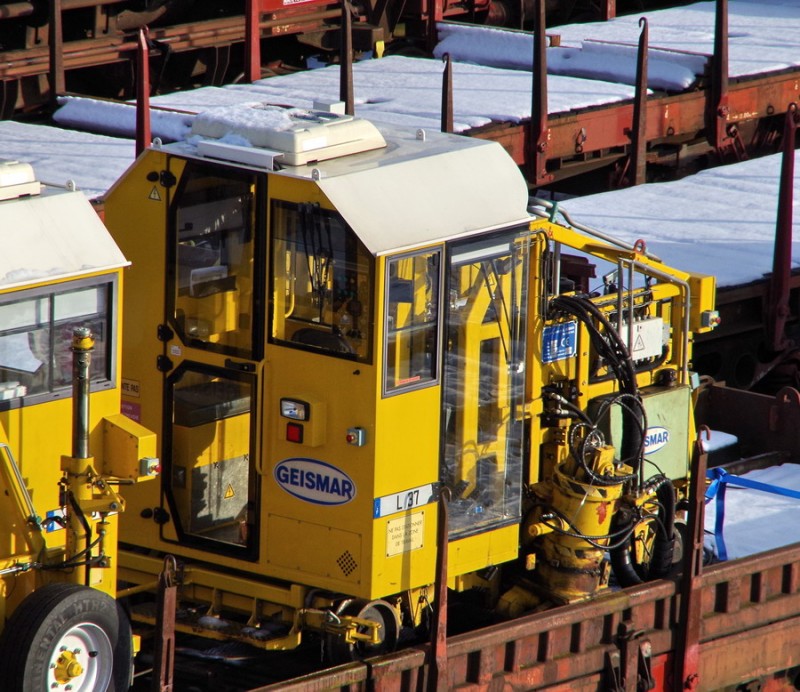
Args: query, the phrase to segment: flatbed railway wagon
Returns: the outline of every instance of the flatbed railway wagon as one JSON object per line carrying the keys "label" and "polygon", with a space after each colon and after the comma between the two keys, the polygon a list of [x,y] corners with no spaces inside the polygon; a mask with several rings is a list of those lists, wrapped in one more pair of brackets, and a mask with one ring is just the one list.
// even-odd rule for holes
{"label": "flatbed railway wagon", "polygon": [[117,600],[117,531],[124,504],[120,489],[157,474],[155,435],[120,413],[120,308],[123,270],[128,264],[84,195],[76,189],[41,185],[29,164],[4,160],[0,162],[0,231],[4,247],[0,283],[0,613],[0,686],[4,690],[126,690],[132,683],[134,640],[128,618]]}
{"label": "flatbed railway wagon", "polygon": [[[161,89],[184,88],[191,84],[226,84],[243,76],[252,81],[282,64],[296,70],[308,56],[337,51],[342,23],[342,0],[306,0],[299,2],[276,0],[242,0],[222,3],[205,0],[161,0],[150,2],[127,0],[30,0],[0,3],[0,117],[11,117],[14,112],[36,108],[66,91],[125,99],[133,94],[138,30],[147,29]],[[521,28],[533,15],[533,0],[521,3],[504,0],[414,0],[410,2],[347,2],[352,17],[354,47],[358,50],[383,52],[384,46],[395,42],[394,50],[413,47],[416,53],[432,48],[436,40],[436,22],[447,19]],[[552,23],[614,17],[618,11],[639,11],[642,3],[625,0],[604,0],[601,4],[584,0],[546,0]]]}
{"label": "flatbed railway wagon", "polygon": [[[620,584],[634,584],[672,572],[678,520],[688,499],[689,459],[695,437],[693,377],[689,368],[693,334],[715,327],[714,277],[685,274],[634,248],[529,215],[526,181],[499,144],[438,133],[380,130],[367,121],[328,111],[249,107],[195,118],[191,143],[150,147],[110,190],[104,204],[106,226],[132,262],[125,305],[123,399],[128,414],[160,435],[161,485],[135,486],[128,491],[119,578],[135,587],[153,583],[168,552],[180,561],[178,630],[240,640],[268,650],[295,648],[308,636],[322,638],[329,660],[341,661],[391,650],[426,628],[435,597],[437,556],[446,541],[448,585],[456,592],[481,594],[489,608],[507,615],[591,598],[608,591],[612,570]],[[619,279],[597,295],[582,291],[573,255],[589,256],[617,271]],[[151,625],[157,618],[150,604],[131,604],[131,618]],[[446,540],[437,540],[442,496],[449,496]]]}
{"label": "flatbed railway wagon", "polygon": [[[713,278],[687,274],[606,235],[530,216],[525,180],[498,144],[448,135],[387,129],[324,110],[253,109],[197,119],[191,142],[148,148],[106,196],[106,223],[134,265],[127,274],[122,367],[102,391],[123,392],[122,409],[147,429],[116,416],[117,424],[161,433],[162,480],[125,487],[115,590],[137,628],[160,620],[150,595],[169,555],[176,558],[177,630],[274,650],[295,648],[308,639],[321,641],[328,661],[351,661],[343,667],[283,687],[391,684],[400,688],[513,685],[519,688],[635,689],[638,684],[663,689],[719,689],[768,678],[793,680],[799,561],[796,546],[703,570],[701,525],[705,456],[695,447],[698,423],[737,433],[747,454],[775,451],[759,463],[797,453],[797,398],[788,390],[775,399],[697,381],[690,368],[694,336],[716,325]],[[452,638],[447,648],[407,647],[441,622],[444,601],[475,596],[503,625]],[[152,470],[154,454],[134,454],[109,477],[131,479]],[[23,584],[33,571],[14,557],[5,579]],[[610,280],[593,292],[585,279],[599,268]],[[35,402],[13,388],[10,411]],[[83,673],[56,660],[56,690],[64,675]]]}

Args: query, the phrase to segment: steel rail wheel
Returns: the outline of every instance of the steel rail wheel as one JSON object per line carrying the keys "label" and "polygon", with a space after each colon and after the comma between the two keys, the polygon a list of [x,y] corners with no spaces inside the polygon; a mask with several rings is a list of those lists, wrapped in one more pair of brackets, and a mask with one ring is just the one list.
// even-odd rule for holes
{"label": "steel rail wheel", "polygon": [[378,632],[379,644],[358,643],[349,644],[338,637],[330,635],[326,638],[326,646],[325,651],[327,659],[334,664],[356,661],[369,657],[391,652],[396,648],[399,636],[400,624],[396,610],[387,601],[379,600],[352,599],[344,601],[335,612],[339,616],[351,616],[371,620],[381,624]]}
{"label": "steel rail wheel", "polygon": [[11,615],[0,638],[0,679],[3,683],[3,689],[16,692],[40,692],[44,690],[69,690],[73,692],[120,692],[130,687],[132,676],[132,640],[130,624],[123,610],[116,601],[104,593],[86,586],[56,583],[44,586],[30,594]]}

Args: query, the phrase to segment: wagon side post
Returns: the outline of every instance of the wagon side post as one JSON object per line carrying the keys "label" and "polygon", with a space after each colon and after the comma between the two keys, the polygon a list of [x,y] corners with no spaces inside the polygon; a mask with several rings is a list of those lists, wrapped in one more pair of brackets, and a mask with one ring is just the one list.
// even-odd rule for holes
{"label": "wagon side post", "polygon": [[790,315],[789,301],[792,258],[792,241],[794,165],[796,133],[800,117],[796,103],[791,103],[786,113],[783,139],[783,149],[773,262],[773,269],[769,284],[769,303],[767,311],[767,325],[771,348],[777,352],[793,345],[786,339],[785,328],[787,320]]}
{"label": "wagon side post", "polygon": [[691,467],[689,495],[690,510],[688,514],[685,548],[683,558],[683,571],[680,583],[681,600],[678,637],[675,660],[675,689],[696,689],[699,683],[700,645],[700,638],[704,534],[704,499],[706,472],[708,455],[704,447],[702,437],[708,434],[708,430],[701,430],[695,443]]}
{"label": "wagon side post", "polygon": [[727,127],[729,111],[728,98],[728,71],[729,67],[728,54],[728,0],[716,0],[715,21],[714,52],[712,62],[712,94],[709,102],[708,123],[712,144],[720,158],[726,146],[730,145],[730,138]]}
{"label": "wagon side post", "polygon": [[245,42],[244,46],[246,51],[245,62],[247,73],[246,77],[247,81],[251,83],[261,78],[261,58],[260,35],[260,19],[261,13],[259,0],[246,0],[245,29]]}
{"label": "wagon side post", "polygon": [[541,185],[551,181],[553,176],[548,175],[546,167],[547,157],[547,148],[549,135],[548,122],[547,74],[545,5],[544,0],[536,0],[535,18],[533,33],[532,105],[528,144],[528,157],[530,172],[530,181],[535,186]]}
{"label": "wagon side post", "polygon": [[353,60],[352,41],[352,26],[351,7],[348,0],[342,0],[341,17],[340,60],[340,99],[345,105],[345,114],[354,116]]}
{"label": "wagon side post", "polygon": [[639,21],[641,29],[637,58],[636,87],[633,115],[632,132],[632,163],[631,168],[633,185],[638,185],[646,182],[646,147],[647,139],[646,135],[647,117],[646,109],[647,99],[648,63],[649,35],[647,18],[643,17]]}
{"label": "wagon side post", "polygon": [[147,26],[138,31],[136,87],[137,94],[136,105],[136,137],[135,152],[136,158],[151,144],[150,98],[149,49],[147,39]]}

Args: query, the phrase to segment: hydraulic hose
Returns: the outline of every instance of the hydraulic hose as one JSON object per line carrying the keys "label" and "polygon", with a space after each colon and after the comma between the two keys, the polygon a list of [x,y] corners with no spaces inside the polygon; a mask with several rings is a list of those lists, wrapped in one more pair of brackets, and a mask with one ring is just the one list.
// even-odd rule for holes
{"label": "hydraulic hose", "polygon": [[627,528],[631,531],[630,539],[621,543],[610,550],[610,561],[619,584],[624,587],[642,583],[647,580],[666,577],[672,569],[674,552],[674,534],[676,499],[674,487],[670,479],[665,476],[659,476],[654,479],[654,489],[658,507],[658,516],[650,520],[657,522],[658,526],[653,543],[652,555],[648,564],[638,564],[633,561],[635,536],[633,530],[635,526],[641,519],[631,517],[622,512],[617,512],[611,522],[611,534],[623,531]]}

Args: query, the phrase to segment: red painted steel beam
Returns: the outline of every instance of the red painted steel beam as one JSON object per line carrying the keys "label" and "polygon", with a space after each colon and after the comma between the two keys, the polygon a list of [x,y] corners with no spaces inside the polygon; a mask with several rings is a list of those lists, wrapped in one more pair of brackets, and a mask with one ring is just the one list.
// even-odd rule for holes
{"label": "red painted steel beam", "polygon": [[[245,22],[238,16],[175,25],[150,29],[150,35],[153,40],[167,44],[174,53],[241,43],[245,41]],[[133,59],[136,49],[135,34],[117,33],[94,38],[63,42],[61,54],[65,71]],[[322,27],[325,20],[340,18],[339,3],[333,2],[320,6],[312,13],[296,8],[264,15],[259,22],[259,29],[265,36],[272,33],[284,35]],[[50,46],[41,46],[0,52],[0,81],[50,74]]]}
{"label": "red painted steel beam", "polygon": [[[548,134],[547,141],[548,162],[566,161],[615,149],[621,157],[631,142],[627,132],[633,117],[633,106],[630,101],[576,112],[550,114],[547,123]],[[748,121],[768,117],[785,112],[787,103],[800,100],[800,70],[791,70],[740,81],[731,85],[729,93],[730,122]],[[706,125],[707,91],[694,91],[681,94],[650,98],[647,102],[646,115],[646,138],[649,145],[681,141],[687,138],[703,135]],[[530,136],[531,120],[519,124],[495,123],[467,131],[470,135],[501,142],[517,163],[526,170],[532,165],[533,159],[526,146]]]}
{"label": "red painted steel beam", "polygon": [[260,21],[260,3],[256,0],[246,0],[245,19],[245,42],[244,47],[246,51],[245,62],[246,77],[247,81],[251,83],[261,78]]}

